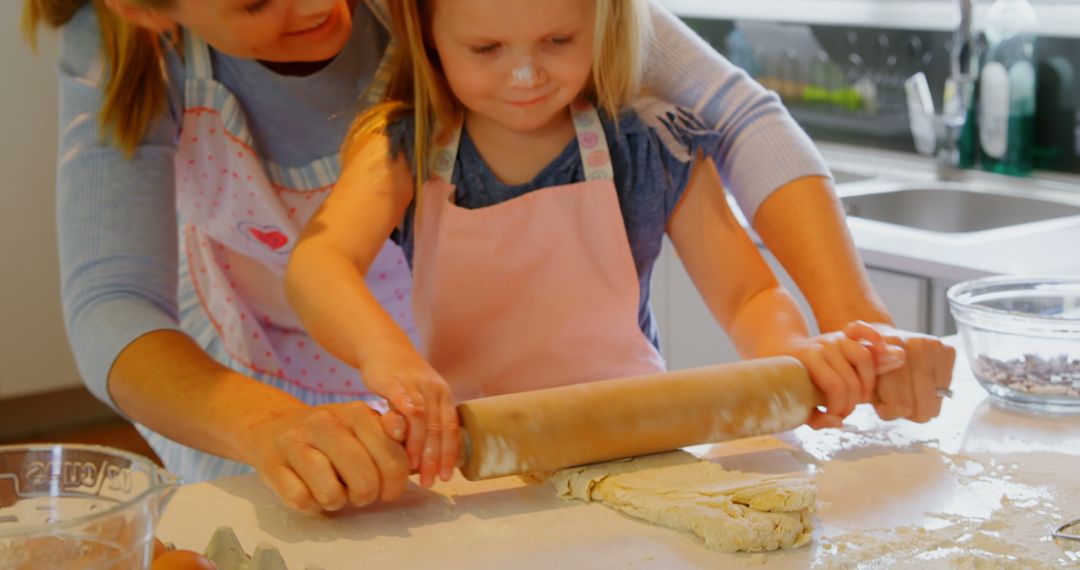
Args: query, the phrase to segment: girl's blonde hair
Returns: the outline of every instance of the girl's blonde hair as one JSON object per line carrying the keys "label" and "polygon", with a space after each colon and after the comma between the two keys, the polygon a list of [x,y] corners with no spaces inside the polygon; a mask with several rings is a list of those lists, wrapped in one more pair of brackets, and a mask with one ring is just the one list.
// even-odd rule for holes
{"label": "girl's blonde hair", "polygon": [[[88,2],[92,2],[96,11],[107,60],[109,75],[99,116],[102,137],[111,139],[113,143],[130,156],[143,137],[152,119],[165,108],[166,96],[166,85],[159,39],[155,33],[127,23],[106,6],[104,0],[24,0],[22,19],[22,31],[32,46],[36,44],[38,28],[43,25],[56,29],[64,25]],[[175,0],[124,0],[152,8],[168,8]]]}
{"label": "girl's blonde hair", "polygon": [[[428,173],[428,155],[436,123],[452,124],[460,108],[442,73],[430,33],[434,0],[391,0],[390,14],[397,51],[391,80],[384,102],[365,110],[354,120],[343,144],[342,155],[344,161],[348,161],[354,149],[370,135],[385,132],[386,126],[396,118],[411,112],[415,119],[414,163],[418,191]],[[644,67],[644,56],[651,32],[647,0],[596,0],[596,18],[592,73],[583,95],[592,103],[601,107],[612,117],[617,117],[620,111],[639,95]]]}

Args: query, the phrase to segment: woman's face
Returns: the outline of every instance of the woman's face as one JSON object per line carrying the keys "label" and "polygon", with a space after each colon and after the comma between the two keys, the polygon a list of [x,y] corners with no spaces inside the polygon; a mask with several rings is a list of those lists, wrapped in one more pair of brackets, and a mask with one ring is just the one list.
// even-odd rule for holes
{"label": "woman's face", "polygon": [[235,57],[275,62],[304,62],[321,61],[333,58],[342,50],[352,30],[352,9],[359,0],[176,0],[172,7],[164,10],[162,15],[173,22],[190,30],[204,39],[217,50]]}

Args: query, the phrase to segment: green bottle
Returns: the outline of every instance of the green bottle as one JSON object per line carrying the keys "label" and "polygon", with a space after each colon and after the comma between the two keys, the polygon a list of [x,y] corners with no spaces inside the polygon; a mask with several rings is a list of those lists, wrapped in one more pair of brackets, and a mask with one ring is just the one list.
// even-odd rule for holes
{"label": "green bottle", "polygon": [[1036,98],[1035,44],[1038,26],[1035,12],[1027,0],[996,0],[987,12],[985,33],[987,48],[979,84],[979,115],[978,126],[981,165],[986,170],[1003,174],[1022,175],[1031,171],[1033,164],[1034,123]]}

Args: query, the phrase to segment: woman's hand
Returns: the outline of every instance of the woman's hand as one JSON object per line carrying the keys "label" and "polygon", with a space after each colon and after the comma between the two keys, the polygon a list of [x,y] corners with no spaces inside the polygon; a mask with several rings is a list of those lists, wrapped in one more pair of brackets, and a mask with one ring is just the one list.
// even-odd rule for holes
{"label": "woman's hand", "polygon": [[393,409],[405,418],[407,425],[405,441],[410,466],[414,471],[419,470],[421,486],[430,487],[437,475],[444,481],[449,480],[458,461],[459,422],[449,384],[410,346],[387,345],[368,350],[370,357],[361,372],[366,387],[387,400]]}
{"label": "woman's hand", "polygon": [[882,375],[878,380],[877,388],[872,401],[879,416],[886,420],[902,418],[921,423],[931,420],[940,413],[942,399],[951,383],[953,366],[955,359],[955,349],[943,343],[940,338],[924,334],[900,330],[884,324],[874,324],[876,329],[889,345],[902,348],[906,355],[906,365]]}
{"label": "woman's hand", "polygon": [[903,350],[885,343],[883,338],[873,326],[860,321],[855,321],[845,326],[843,330],[795,341],[786,351],[803,363],[815,385],[824,393],[826,402],[825,411],[815,410],[807,424],[816,429],[841,426],[844,418],[852,412],[857,404],[872,401],[879,375],[895,370],[903,366],[905,356]]}
{"label": "woman's hand", "polygon": [[300,405],[276,414],[272,418],[249,427],[248,438],[250,451],[247,462],[255,467],[263,481],[290,507],[303,511],[336,511],[348,505],[365,506],[378,500],[389,501],[397,499],[404,491],[409,473],[408,461],[401,443],[405,428],[400,417],[389,414],[381,417],[363,401],[315,406]]}

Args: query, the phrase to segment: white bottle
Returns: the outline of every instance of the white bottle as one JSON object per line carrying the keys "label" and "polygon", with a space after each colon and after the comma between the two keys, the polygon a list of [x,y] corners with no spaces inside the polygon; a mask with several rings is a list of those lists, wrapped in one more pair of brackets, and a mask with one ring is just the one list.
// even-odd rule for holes
{"label": "white bottle", "polygon": [[1010,174],[1023,174],[1031,170],[1036,86],[1035,43],[1038,27],[1035,12],[1027,0],[995,0],[986,15],[985,28],[987,51],[980,78],[979,117],[978,124],[983,169]]}

